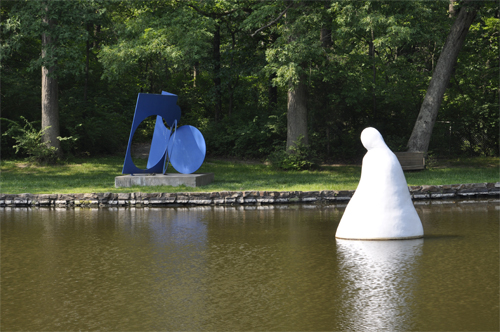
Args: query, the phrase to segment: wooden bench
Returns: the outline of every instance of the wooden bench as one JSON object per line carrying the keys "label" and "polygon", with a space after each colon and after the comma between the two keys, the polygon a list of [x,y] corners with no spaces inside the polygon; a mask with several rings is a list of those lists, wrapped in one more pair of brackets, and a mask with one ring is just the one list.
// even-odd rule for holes
{"label": "wooden bench", "polygon": [[421,170],[425,169],[425,160],[424,153],[422,152],[395,152],[395,154],[399,161],[404,171],[409,170]]}

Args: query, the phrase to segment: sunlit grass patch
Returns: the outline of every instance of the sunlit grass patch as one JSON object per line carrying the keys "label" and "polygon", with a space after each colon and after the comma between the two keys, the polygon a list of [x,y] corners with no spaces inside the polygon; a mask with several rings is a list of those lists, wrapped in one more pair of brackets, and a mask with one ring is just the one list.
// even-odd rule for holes
{"label": "sunlit grass patch", "polygon": [[[1,192],[14,194],[25,193],[81,193],[104,192],[189,192],[234,191],[309,191],[332,190],[355,190],[361,174],[361,166],[325,166],[313,171],[279,171],[266,164],[254,162],[250,163],[207,159],[197,173],[215,173],[215,178],[212,184],[198,188],[165,186],[147,187],[114,188],[114,180],[116,176],[122,175],[123,157],[111,156],[110,157],[77,159],[61,165],[33,166],[21,160],[1,160]],[[422,171],[404,172],[409,185],[434,185],[468,183],[495,182],[499,181],[498,158],[471,158],[467,159],[441,161]],[[146,168],[146,159],[133,161],[141,168]],[[168,172],[175,172],[171,166]]]}

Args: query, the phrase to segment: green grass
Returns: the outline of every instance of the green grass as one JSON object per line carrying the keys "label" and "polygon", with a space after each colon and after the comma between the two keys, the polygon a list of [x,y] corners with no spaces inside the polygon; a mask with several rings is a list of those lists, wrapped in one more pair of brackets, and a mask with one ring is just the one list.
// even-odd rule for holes
{"label": "green grass", "polygon": [[[216,178],[212,184],[198,188],[165,186],[120,188],[114,188],[114,177],[121,175],[124,157],[118,156],[96,158],[76,159],[67,164],[48,166],[38,166],[28,165],[24,160],[3,160],[1,163],[0,192],[9,194],[30,193],[34,194],[53,193],[141,192],[194,192],[263,190],[272,191],[306,191],[329,190],[355,190],[359,181],[361,166],[323,166],[320,170],[314,171],[288,172],[278,171],[267,165],[260,163],[250,163],[207,159],[197,173],[213,172]],[[426,170],[415,172],[405,172],[408,185],[436,185],[466,183],[499,182],[499,158],[468,158],[466,159],[452,159],[441,161],[433,161]],[[136,161],[138,167],[145,167],[146,160]],[[169,171],[174,172],[171,167]]]}

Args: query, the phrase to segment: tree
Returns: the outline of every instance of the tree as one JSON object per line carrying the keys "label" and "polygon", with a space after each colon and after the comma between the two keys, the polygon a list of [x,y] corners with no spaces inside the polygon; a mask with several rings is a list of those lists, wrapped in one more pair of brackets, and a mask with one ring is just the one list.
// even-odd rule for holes
{"label": "tree", "polygon": [[[288,84],[287,103],[287,132],[286,151],[293,151],[292,148],[299,142],[306,146],[309,145],[308,126],[307,93],[305,69],[307,64],[302,62],[297,65],[297,81],[290,80]],[[301,37],[301,33],[305,33],[293,25],[293,18],[288,20],[285,19],[285,29],[288,29],[288,37],[289,41],[293,43],[297,39]],[[293,16],[290,14],[286,18],[290,18]],[[287,25],[290,25],[289,29]]]}
{"label": "tree", "polygon": [[453,72],[453,69],[456,63],[458,55],[464,44],[467,33],[477,14],[477,3],[472,3],[466,0],[462,5],[445,43],[438,60],[432,78],[421,106],[420,111],[408,143],[408,151],[427,153],[432,133],[441,104],[447,87]]}
{"label": "tree", "polygon": [[[44,1],[1,1],[2,45],[1,49],[2,115],[13,120],[21,114],[31,121],[41,120],[40,91],[43,66],[45,81],[59,86],[51,89],[44,82],[44,90],[58,92],[57,99],[61,135],[85,138],[70,146],[71,152],[112,153],[126,140],[137,92],[159,93],[163,89],[179,95],[179,105],[183,111],[183,124],[191,124],[201,129],[207,139],[209,154],[263,159],[277,148],[285,155],[301,136],[309,151],[325,160],[354,160],[364,153],[358,135],[365,126],[375,126],[382,132],[391,149],[404,149],[421,107],[440,53],[456,17],[449,18],[448,2],[331,0],[318,2],[281,0],[236,2],[227,0],[151,1],[76,0],[71,2],[48,0]],[[498,130],[498,5],[483,3],[458,58],[437,118],[430,149],[436,153],[448,151],[478,154],[485,150],[497,152]],[[12,143],[2,140],[3,153],[11,149]],[[146,129],[141,131],[145,140],[152,121],[145,121]],[[449,137],[453,148],[442,143]],[[69,152],[66,140],[62,148]],[[1,131],[9,127],[3,122]]]}
{"label": "tree", "polygon": [[62,153],[59,140],[60,133],[59,122],[59,79],[84,72],[86,62],[82,61],[84,46],[89,37],[86,27],[88,22],[92,22],[96,17],[101,15],[99,2],[93,1],[75,1],[71,2],[48,0],[45,1],[19,1],[14,3],[9,13],[10,19],[18,24],[9,37],[8,43],[14,44],[13,49],[19,48],[25,39],[30,38],[41,40],[41,56],[30,59],[29,70],[41,70],[42,74],[41,87],[41,104],[43,140],[47,146],[57,149],[58,155]]}
{"label": "tree", "polygon": [[307,145],[309,144],[307,120],[307,98],[305,81],[306,79],[304,74],[300,74],[298,82],[294,86],[291,82],[288,92],[287,115],[287,138],[286,149],[288,151],[300,141],[302,144]]}
{"label": "tree", "polygon": [[274,42],[266,49],[267,70],[275,75],[274,84],[287,88],[287,131],[286,148],[288,152],[301,138],[304,145],[309,145],[307,95],[308,77],[307,73],[317,72],[316,62],[324,57],[320,35],[322,24],[319,18],[325,10],[324,3],[304,2],[288,2],[274,1],[260,6],[252,13],[248,20],[253,22],[255,26],[261,26],[252,34],[265,33],[278,36]]}
{"label": "tree", "polygon": [[459,55],[436,121],[429,147],[429,151],[436,155],[445,155],[452,156],[464,154],[471,156],[481,155],[494,156],[498,154],[499,148],[499,114],[500,110],[499,101],[499,65],[498,58],[500,26],[500,12],[498,3],[484,1],[479,9],[475,20],[469,29],[465,43]]}
{"label": "tree", "polygon": [[42,49],[41,56],[43,64],[41,68],[42,74],[41,99],[41,104],[42,120],[41,124],[43,132],[42,140],[47,146],[55,148],[58,154],[61,154],[60,143],[58,139],[60,135],[59,124],[58,92],[59,88],[56,73],[57,59],[50,55],[48,50],[54,47],[56,43],[55,38],[51,36],[49,31],[54,29],[54,25],[57,24],[55,19],[51,18],[52,14],[50,4],[46,4],[46,15],[42,18],[44,25],[48,26],[48,31],[42,32]]}

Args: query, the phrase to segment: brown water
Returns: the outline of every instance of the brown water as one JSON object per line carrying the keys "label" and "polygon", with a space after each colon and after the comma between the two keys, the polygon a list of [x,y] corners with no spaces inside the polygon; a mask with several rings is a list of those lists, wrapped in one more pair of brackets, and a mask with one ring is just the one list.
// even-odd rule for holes
{"label": "brown water", "polygon": [[1,208],[1,331],[31,330],[42,331],[104,330],[125,331],[178,330],[408,330],[499,331],[499,211],[498,202],[485,203],[435,204],[416,206],[425,230],[425,239],[400,241],[341,241],[333,238],[344,208],[331,205],[314,206],[294,205],[271,207],[226,207],[142,209],[35,209]]}

